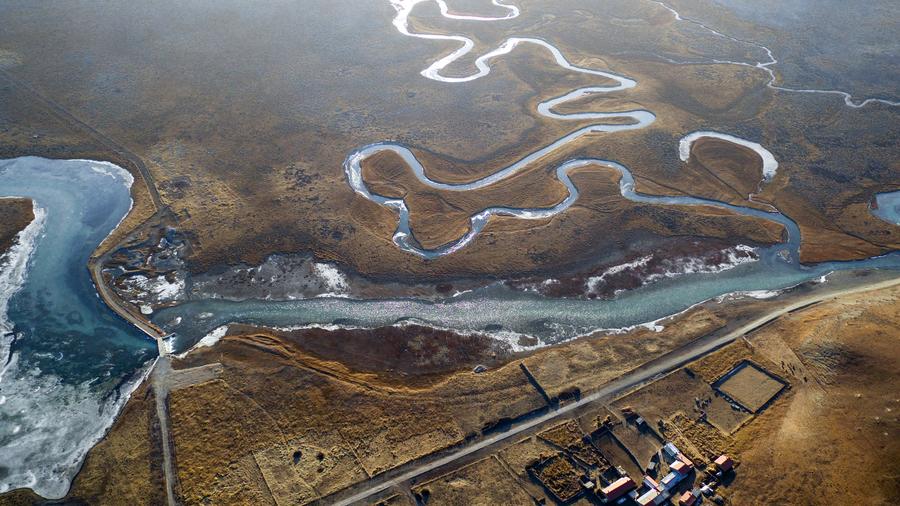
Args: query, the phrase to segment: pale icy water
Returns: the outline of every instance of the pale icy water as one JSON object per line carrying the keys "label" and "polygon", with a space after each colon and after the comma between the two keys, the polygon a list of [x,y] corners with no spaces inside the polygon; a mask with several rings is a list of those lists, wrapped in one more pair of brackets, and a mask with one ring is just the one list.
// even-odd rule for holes
{"label": "pale icy water", "polygon": [[900,225],[900,191],[895,192],[881,193],[876,196],[877,209],[873,209],[872,212],[874,215],[887,222],[896,225]]}
{"label": "pale icy water", "polygon": [[34,199],[41,222],[30,228],[34,236],[23,285],[10,282],[10,258],[3,267],[2,300],[8,299],[8,308],[0,307],[1,356],[3,360],[0,391],[0,491],[29,486],[45,497],[55,498],[63,496],[89,448],[104,434],[149,360],[156,356],[156,344],[106,307],[98,297],[86,267],[90,254],[129,210],[131,176],[121,168],[97,162],[51,160],[25,157],[0,161],[0,196],[24,196]]}
{"label": "pale icy water", "polygon": [[406,299],[369,301],[338,298],[322,298],[288,301],[253,300],[242,301],[204,300],[192,301],[158,312],[153,321],[176,333],[175,349],[182,352],[218,326],[233,322],[239,322],[278,327],[330,323],[349,326],[374,327],[412,320],[442,327],[488,332],[500,338],[518,340],[511,333],[524,334],[539,338],[543,344],[551,344],[585,334],[596,329],[613,329],[650,322],[679,312],[697,303],[732,292],[778,290],[818,278],[832,271],[854,269],[887,269],[900,271],[900,253],[858,262],[831,262],[808,267],[785,262],[776,254],[764,254],[762,260],[716,274],[693,274],[657,282],[639,289],[624,293],[614,300],[549,299],[510,290],[499,286],[477,291],[444,302],[429,302]]}

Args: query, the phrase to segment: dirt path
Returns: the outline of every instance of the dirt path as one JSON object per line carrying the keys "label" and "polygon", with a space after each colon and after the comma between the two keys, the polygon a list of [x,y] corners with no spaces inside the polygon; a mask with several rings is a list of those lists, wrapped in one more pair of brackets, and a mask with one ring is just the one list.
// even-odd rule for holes
{"label": "dirt path", "polygon": [[607,401],[616,395],[653,381],[660,377],[702,357],[785,315],[808,307],[814,304],[852,294],[876,290],[900,285],[900,276],[873,284],[829,293],[812,295],[772,311],[722,336],[705,336],[645,364],[606,385],[600,389],[576,402],[514,426],[508,431],[483,439],[451,452],[426,456],[320,500],[320,504],[350,505],[438,469],[447,473],[458,464],[463,464],[475,457],[499,450],[501,446],[510,444],[509,440],[515,436],[531,434],[588,405],[601,401]]}
{"label": "dirt path", "polygon": [[172,368],[169,355],[162,353],[157,361],[150,378],[156,404],[156,411],[160,427],[160,434],[163,453],[163,468],[165,477],[167,504],[173,506],[177,505],[175,486],[177,479],[173,456],[174,447],[171,434],[167,405],[169,392],[218,378],[222,371],[222,365],[218,363],[207,364],[199,367],[177,370]]}
{"label": "dirt path", "polygon": [[139,172],[149,192],[154,207],[159,210],[164,207],[150,171],[138,156],[114,140],[79,119],[58,103],[44,96],[27,83],[14,77],[8,72],[0,69],[0,77],[12,85],[32,96],[36,101],[44,106],[62,120],[84,131],[102,146],[110,150],[123,158]]}
{"label": "dirt path", "polygon": [[156,363],[150,379],[154,394],[157,416],[159,422],[161,442],[163,453],[163,467],[165,479],[167,502],[168,506],[174,506],[178,504],[175,498],[175,483],[176,475],[173,463],[172,454],[173,449],[168,417],[167,402],[169,390],[169,384],[167,378],[172,372],[169,356],[162,353]]}

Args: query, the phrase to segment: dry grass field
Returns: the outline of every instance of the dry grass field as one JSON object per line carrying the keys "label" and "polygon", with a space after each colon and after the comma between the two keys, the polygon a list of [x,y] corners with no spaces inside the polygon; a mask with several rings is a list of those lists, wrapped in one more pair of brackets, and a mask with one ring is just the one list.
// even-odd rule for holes
{"label": "dry grass field", "polygon": [[[436,279],[557,273],[606,260],[629,245],[650,248],[668,238],[717,238],[734,243],[770,243],[779,239],[779,227],[706,209],[639,206],[623,200],[609,171],[591,169],[575,177],[583,196],[571,210],[541,223],[497,217],[466,250],[430,263],[400,251],[391,243],[395,213],[358,197],[347,186],[341,166],[345,156],[359,146],[387,139],[409,145],[436,179],[459,181],[482,177],[587,123],[547,119],[534,113],[537,102],[604,80],[561,70],[543,49],[525,46],[496,61],[489,77],[454,87],[422,78],[418,71],[448,51],[451,45],[399,36],[390,23],[394,11],[386,1],[362,5],[306,0],[301,8],[283,1],[251,9],[236,1],[184,4],[167,0],[145,4],[70,3],[53,7],[16,1],[0,6],[0,14],[10,22],[0,37],[4,81],[0,89],[0,153],[7,157],[29,154],[109,159],[142,176],[130,160],[142,160],[175,224],[191,241],[189,268],[196,273],[240,262],[257,265],[272,253],[308,252],[374,278]],[[411,19],[417,30],[467,33],[483,51],[512,34],[550,39],[577,65],[610,69],[638,80],[637,88],[566,104],[562,111],[649,109],[658,119],[646,129],[587,137],[494,187],[470,195],[428,190],[412,182],[407,168],[393,163],[367,169],[374,185],[387,185],[409,197],[413,223],[425,245],[436,245],[459,236],[471,212],[502,203],[553,204],[563,195],[551,172],[559,160],[583,156],[617,160],[634,170],[638,191],[654,194],[690,194],[744,204],[759,181],[759,158],[742,148],[717,141],[698,142],[687,165],[677,160],[677,139],[689,132],[710,127],[759,141],[777,154],[779,174],[755,199],[773,203],[800,223],[804,235],[803,260],[868,257],[897,247],[900,231],[871,217],[866,207],[873,193],[893,185],[897,164],[891,142],[898,134],[894,113],[883,107],[850,110],[837,99],[776,93],[766,88],[764,72],[735,65],[675,65],[662,59],[722,58],[740,60],[758,57],[758,48],[723,39],[676,20],[663,7],[649,1],[596,3],[521,1],[522,16],[499,25],[443,19],[433,4],[418,6]],[[134,228],[154,211],[147,184],[135,184],[136,207],[122,231]],[[452,76],[471,73],[471,57],[446,69]],[[727,13],[716,11],[715,21],[733,25]],[[816,125],[782,133],[780,125]],[[486,5],[459,5],[481,11]],[[853,146],[837,141],[853,137]]]}
{"label": "dry grass field", "polygon": [[[613,406],[631,406],[655,425],[658,419],[665,421],[663,433],[698,462],[707,462],[723,451],[735,456],[740,464],[733,482],[717,491],[734,504],[771,503],[825,505],[845,503],[888,505],[900,500],[896,479],[900,458],[897,383],[900,371],[897,355],[899,287],[846,296],[793,313],[686,367],[692,375],[680,371],[616,401]],[[771,404],[752,418],[745,414],[732,431],[714,419],[715,400],[707,409],[708,423],[701,422],[692,407],[695,393],[685,386],[696,380],[706,386],[748,360],[785,378],[791,384]],[[736,399],[745,397],[749,407],[766,403],[783,385],[752,367],[743,368],[756,373],[732,392]],[[623,425],[615,432],[627,445],[635,433]]]}
{"label": "dry grass field", "polygon": [[26,227],[34,218],[31,200],[26,199],[13,198],[9,199],[0,199],[0,256],[13,244],[18,233]]}
{"label": "dry grass field", "polygon": [[532,502],[532,498],[506,469],[497,457],[491,456],[442,477],[432,480],[414,488],[412,492],[418,496],[427,499],[427,504],[453,506],[465,504],[484,506],[500,504],[528,504]]}
{"label": "dry grass field", "polygon": [[746,363],[738,366],[739,369],[718,385],[718,389],[754,413],[758,411],[784,388],[784,384],[751,363]]}

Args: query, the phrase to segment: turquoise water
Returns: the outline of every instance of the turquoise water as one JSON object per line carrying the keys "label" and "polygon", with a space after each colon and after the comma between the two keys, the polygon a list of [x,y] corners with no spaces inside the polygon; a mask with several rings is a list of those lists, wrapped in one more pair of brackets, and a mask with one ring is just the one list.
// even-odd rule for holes
{"label": "turquoise water", "polygon": [[156,355],[156,344],[110,310],[99,299],[86,267],[90,254],[130,209],[130,175],[118,167],[91,161],[63,161],[26,157],[0,161],[0,196],[25,196],[34,200],[43,225],[34,239],[23,285],[17,287],[11,282],[0,287],[9,298],[5,316],[0,306],[0,330],[4,330],[0,357],[4,357],[0,389],[0,444],[0,491],[29,486],[42,496],[54,498],[64,495],[88,448],[105,432],[146,363]]}
{"label": "turquoise water", "polygon": [[895,192],[881,193],[876,196],[877,209],[871,209],[874,215],[887,222],[896,225],[900,225],[900,191]]}
{"label": "turquoise water", "polygon": [[900,253],[857,262],[830,262],[808,267],[786,262],[776,253],[764,252],[760,261],[746,264],[717,274],[691,274],[664,280],[621,294],[614,300],[550,299],[497,286],[473,292],[447,301],[431,302],[408,299],[380,300],[355,300],[340,298],[319,298],[289,301],[249,300],[244,301],[204,300],[191,301],[158,312],[153,321],[175,333],[174,350],[182,352],[216,327],[233,322],[279,327],[332,323],[345,326],[374,327],[412,320],[442,327],[485,332],[516,342],[519,334],[537,337],[544,345],[559,342],[600,329],[616,329],[650,322],[682,311],[700,302],[733,292],[778,290],[818,278],[832,271],[856,269],[883,269],[900,271]]}

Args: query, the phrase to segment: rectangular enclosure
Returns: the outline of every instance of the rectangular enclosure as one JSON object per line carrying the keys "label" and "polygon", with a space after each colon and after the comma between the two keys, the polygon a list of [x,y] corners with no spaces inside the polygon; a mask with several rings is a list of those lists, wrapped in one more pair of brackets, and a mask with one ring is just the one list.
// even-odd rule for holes
{"label": "rectangular enclosure", "polygon": [[763,407],[786,387],[787,383],[752,362],[745,360],[737,365],[725,375],[714,383],[713,387],[717,389],[753,413],[760,411]]}

